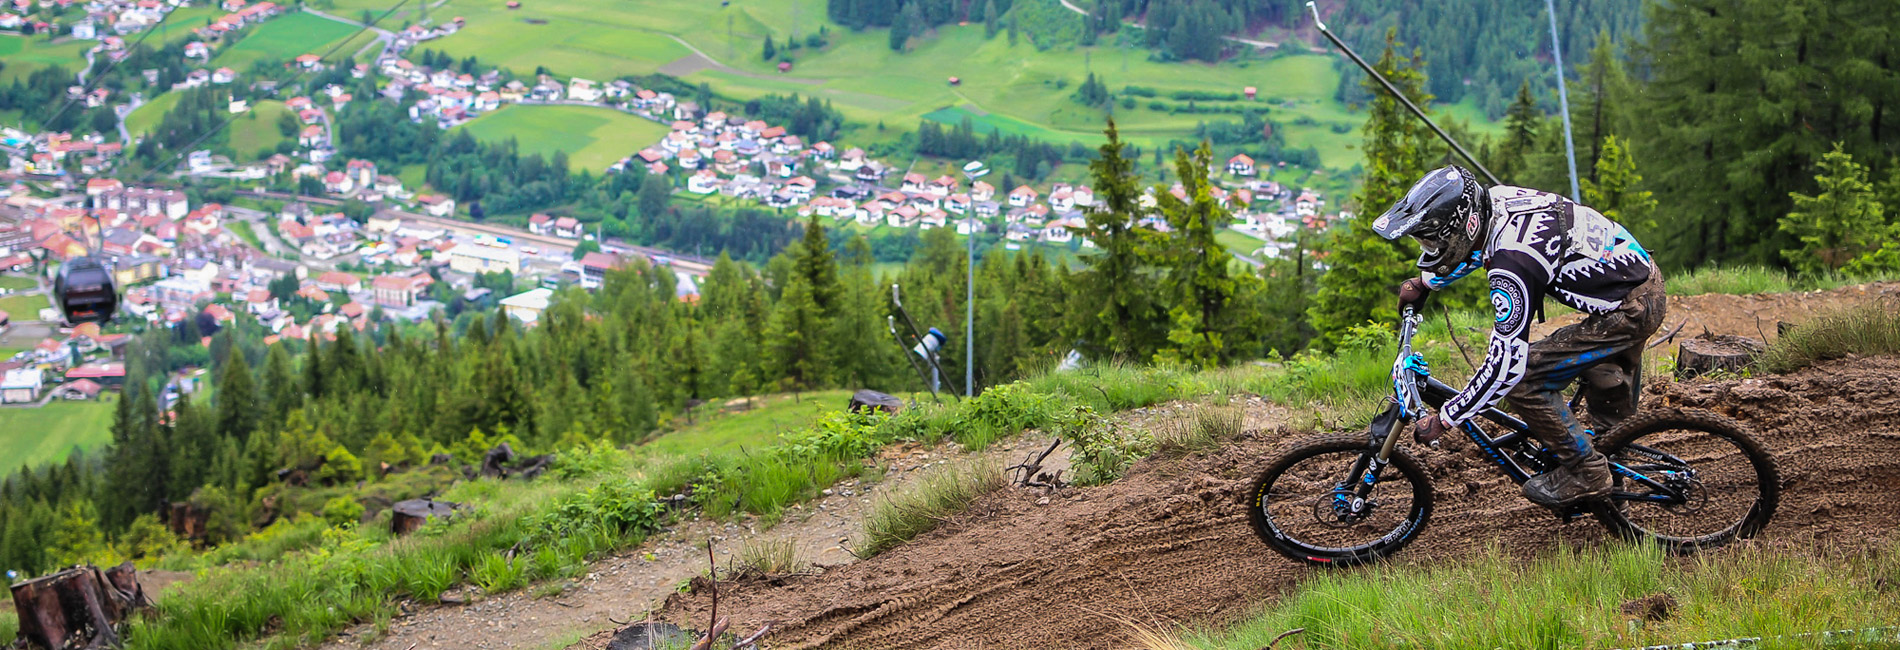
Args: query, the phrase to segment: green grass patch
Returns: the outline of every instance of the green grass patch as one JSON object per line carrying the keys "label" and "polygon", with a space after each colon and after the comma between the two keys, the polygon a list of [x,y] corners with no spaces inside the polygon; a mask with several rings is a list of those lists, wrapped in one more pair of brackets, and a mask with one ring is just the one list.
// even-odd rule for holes
{"label": "green grass patch", "polygon": [[38,283],[34,278],[17,276],[0,276],[0,289],[4,289],[17,291],[37,288]]}
{"label": "green grass patch", "polygon": [[[83,40],[70,40],[55,45],[43,36],[32,36],[0,35],[0,63],[4,63],[4,69],[0,69],[0,82],[11,83],[17,80],[22,81],[33,72],[43,68],[59,66],[75,72],[86,64],[82,54],[96,42]],[[34,115],[33,119],[43,119],[45,115]]]}
{"label": "green grass patch", "polygon": [[1666,277],[1667,291],[1670,295],[1683,296],[1706,294],[1728,294],[1739,295],[1786,292],[1795,290],[1795,282],[1783,271],[1757,266],[1743,266],[1724,268],[1704,268],[1675,277]]}
{"label": "green grass patch", "polygon": [[669,131],[668,126],[610,109],[580,106],[546,106],[508,105],[455,128],[465,130],[478,139],[494,142],[515,138],[523,154],[538,153],[546,156],[558,151],[567,153],[572,171],[586,170],[598,173],[615,162],[657,142]]}
{"label": "green grass patch", "polygon": [[53,400],[43,408],[0,408],[0,457],[8,460],[10,470],[22,466],[38,466],[46,463],[63,461],[75,449],[93,449],[104,445],[111,440],[110,426],[116,394],[107,393],[98,402]]}
{"label": "green grass patch", "polygon": [[241,161],[267,158],[268,154],[261,156],[257,154],[267,151],[274,153],[276,146],[291,137],[283,134],[278,125],[280,118],[292,113],[282,101],[265,100],[257,103],[245,114],[232,121],[229,131],[229,147]]}
{"label": "green grass patch", "polygon": [[1761,368],[1771,373],[1784,373],[1810,366],[1821,361],[1857,356],[1900,354],[1900,303],[1890,300],[1881,300],[1837,314],[1821,317],[1795,327],[1770,345],[1758,361]]}
{"label": "green grass patch", "polygon": [[262,243],[249,222],[233,219],[222,223],[223,227],[236,235],[252,247],[261,251],[265,249]]}
{"label": "green grass patch", "polygon": [[[254,29],[238,43],[221,49],[213,59],[211,67],[229,67],[239,70],[247,69],[256,61],[270,59],[291,60],[303,54],[323,54],[332,45],[357,33],[359,28],[340,22],[301,12],[291,12],[265,22]],[[342,57],[333,55],[330,63]]]}
{"label": "green grass patch", "polygon": [[893,548],[935,528],[942,522],[964,511],[978,499],[1003,487],[1006,482],[1001,470],[992,463],[979,463],[971,465],[937,469],[903,492],[880,501],[864,521],[865,543],[855,552],[861,557],[868,557]]}
{"label": "green grass patch", "polygon": [[655,456],[682,456],[736,452],[746,448],[757,449],[777,442],[783,433],[804,428],[819,418],[842,409],[847,403],[853,391],[834,390],[792,394],[780,394],[757,397],[737,406],[709,405],[695,411],[696,422],[686,423],[676,420],[679,430],[663,434],[641,445],[644,451]]}
{"label": "green grass patch", "polygon": [[18,620],[12,600],[1,602],[0,607],[4,607],[4,611],[0,611],[0,639],[15,639],[18,635]]}
{"label": "green grass patch", "polygon": [[[1286,648],[1612,648],[1666,645],[1744,637],[1769,637],[1890,625],[1900,594],[1887,587],[1900,576],[1900,548],[1890,545],[1873,553],[1780,551],[1746,547],[1679,560],[1665,556],[1656,547],[1619,545],[1580,550],[1560,548],[1527,562],[1494,548],[1468,561],[1413,566],[1381,565],[1355,572],[1317,572],[1290,595],[1233,628],[1157,634],[1178,649],[1234,650],[1262,648],[1282,633],[1300,627],[1305,631],[1281,644]],[[1622,612],[1624,604],[1647,598],[1674,603],[1659,620]],[[1819,640],[1783,640],[1763,644],[1772,648],[1820,647]]]}
{"label": "green grass patch", "polygon": [[174,92],[166,92],[148,100],[124,118],[127,130],[136,136],[150,135],[161,122],[164,116],[176,106],[182,97],[182,93]]}
{"label": "green grass patch", "polygon": [[0,298],[0,311],[8,312],[14,320],[36,320],[41,309],[49,308],[51,304],[48,298],[43,294],[32,294],[28,295],[16,295]]}
{"label": "green grass patch", "polygon": [[151,38],[157,40],[151,44],[161,47],[176,42],[199,40],[192,30],[196,28],[208,26],[209,22],[225,14],[221,8],[212,4],[177,8],[168,13],[163,21],[154,28],[158,30]]}

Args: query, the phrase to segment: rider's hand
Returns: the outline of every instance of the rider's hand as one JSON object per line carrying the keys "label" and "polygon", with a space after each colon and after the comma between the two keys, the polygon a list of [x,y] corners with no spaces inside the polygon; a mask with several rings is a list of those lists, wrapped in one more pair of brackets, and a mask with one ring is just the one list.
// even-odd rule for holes
{"label": "rider's hand", "polygon": [[1415,423],[1414,438],[1418,444],[1428,446],[1436,443],[1443,435],[1447,428],[1438,415],[1429,415]]}
{"label": "rider's hand", "polygon": [[1402,282],[1397,291],[1401,310],[1408,306],[1413,307],[1415,311],[1421,311],[1426,297],[1430,294],[1431,290],[1424,280],[1414,276]]}

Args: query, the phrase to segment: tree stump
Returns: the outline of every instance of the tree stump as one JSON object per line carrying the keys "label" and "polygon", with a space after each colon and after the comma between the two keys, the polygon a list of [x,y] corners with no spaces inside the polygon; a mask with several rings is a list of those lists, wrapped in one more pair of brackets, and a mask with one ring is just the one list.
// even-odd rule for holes
{"label": "tree stump", "polygon": [[505,475],[505,466],[515,460],[516,454],[508,443],[503,442],[485,454],[480,474],[486,477],[501,477]]}
{"label": "tree stump", "polygon": [[204,538],[210,512],[204,508],[187,501],[169,503],[167,510],[167,525],[171,532],[182,539],[195,542]]}
{"label": "tree stump", "polygon": [[1765,348],[1760,341],[1738,336],[1706,334],[1683,341],[1680,345],[1675,376],[1680,380],[1692,378],[1717,370],[1736,372],[1746,369]]}
{"label": "tree stump", "polygon": [[95,566],[84,565],[13,585],[11,590],[19,623],[19,637],[30,645],[56,650],[72,647],[85,648],[117,647],[122,642],[116,628],[135,611],[152,606],[136,579],[136,571],[130,561],[102,572]]}
{"label": "tree stump", "polygon": [[391,532],[396,535],[403,535],[414,531],[419,528],[431,518],[453,516],[459,504],[449,502],[438,502],[428,498],[400,501],[392,506],[392,525]]}

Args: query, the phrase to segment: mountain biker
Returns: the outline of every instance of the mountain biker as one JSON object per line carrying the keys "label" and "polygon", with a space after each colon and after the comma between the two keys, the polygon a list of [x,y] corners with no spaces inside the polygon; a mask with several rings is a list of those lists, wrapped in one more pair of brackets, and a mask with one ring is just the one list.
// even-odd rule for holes
{"label": "mountain biker", "polygon": [[[1373,230],[1388,240],[1412,235],[1424,251],[1416,264],[1424,273],[1400,284],[1400,306],[1421,307],[1427,295],[1481,268],[1486,268],[1495,323],[1485,357],[1465,389],[1444,404],[1439,414],[1420,420],[1416,436],[1429,443],[1449,428],[1456,428],[1505,397],[1560,466],[1531,479],[1522,487],[1525,497],[1543,506],[1560,507],[1605,497],[1612,491],[1607,459],[1593,449],[1590,436],[1565,403],[1560,391],[1578,378],[1591,420],[1605,431],[1634,413],[1645,341],[1660,328],[1666,307],[1663,277],[1648,254],[1624,228],[1594,210],[1555,194],[1510,185],[1483,189],[1469,171],[1454,165],[1429,172],[1399,201],[1373,222]],[[1587,314],[1582,322],[1560,328],[1533,344],[1529,335],[1533,315],[1540,317],[1546,297]]]}

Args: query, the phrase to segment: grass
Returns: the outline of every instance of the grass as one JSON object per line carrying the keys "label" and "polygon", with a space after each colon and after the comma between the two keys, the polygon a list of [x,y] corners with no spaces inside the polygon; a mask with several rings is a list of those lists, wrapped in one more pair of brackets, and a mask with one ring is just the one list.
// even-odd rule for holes
{"label": "grass", "polygon": [[291,12],[268,21],[257,27],[238,43],[221,49],[211,62],[210,67],[230,67],[237,70],[246,70],[256,61],[274,59],[287,61],[304,54],[321,54],[334,44],[357,33],[357,27],[306,13]]}
{"label": "grass", "polygon": [[38,284],[37,280],[31,277],[13,276],[0,276],[0,289],[4,289],[16,291],[37,288]]}
{"label": "grass", "polygon": [[43,294],[32,294],[28,295],[16,295],[0,298],[0,310],[8,313],[16,320],[34,320],[38,318],[39,310],[51,307],[49,299]]}
{"label": "grass", "polygon": [[738,555],[740,565],[745,569],[765,575],[785,575],[800,572],[808,565],[797,556],[796,545],[789,539],[772,540],[754,539],[746,542],[741,546]]}
{"label": "grass", "polygon": [[[1291,648],[1513,648],[1632,647],[1759,636],[1766,637],[1890,625],[1900,594],[1887,587],[1900,577],[1900,545],[1872,551],[1792,551],[1747,547],[1680,560],[1668,557],[1652,546],[1617,545],[1581,550],[1560,548],[1527,562],[1495,548],[1467,561],[1416,566],[1383,565],[1356,572],[1319,572],[1289,595],[1233,627],[1220,630],[1187,630],[1161,636],[1174,647],[1222,650],[1261,649],[1286,630],[1305,629],[1279,646]],[[1674,607],[1659,619],[1623,613],[1623,604],[1649,597],[1674,601]],[[1763,647],[1817,647],[1810,642],[1767,642]]]}
{"label": "grass", "polygon": [[477,139],[496,142],[511,138],[518,141],[522,153],[552,154],[557,151],[567,152],[572,170],[586,170],[598,173],[619,160],[656,143],[669,132],[668,126],[610,109],[580,106],[547,106],[509,105],[475,119],[457,128],[466,130]]}
{"label": "grass", "polygon": [[797,394],[777,394],[753,398],[749,410],[728,411],[720,405],[710,404],[698,410],[699,421],[658,437],[642,444],[642,450],[654,456],[684,456],[738,452],[746,448],[758,449],[776,442],[782,433],[802,428],[824,415],[844,408],[852,391],[835,390]]}
{"label": "grass", "polygon": [[18,621],[14,609],[13,603],[9,600],[2,605],[5,611],[0,611],[0,639],[15,639],[18,635]]}
{"label": "grass", "polygon": [[869,557],[898,546],[937,527],[946,520],[965,511],[978,499],[1003,487],[1006,481],[1001,471],[992,463],[977,463],[971,465],[936,469],[910,488],[894,496],[881,500],[864,521],[865,543],[855,552],[861,557]]}
{"label": "grass", "polygon": [[229,147],[242,160],[250,160],[269,156],[257,156],[260,152],[268,150],[274,153],[277,145],[290,138],[281,132],[278,123],[282,116],[292,113],[283,102],[274,100],[258,101],[245,115],[233,119],[229,133]]}
{"label": "grass", "polygon": [[63,461],[75,448],[90,449],[105,445],[112,438],[109,429],[113,411],[111,404],[117,395],[108,394],[97,402],[74,402],[55,400],[40,408],[0,408],[0,458],[6,459],[9,469],[21,466],[38,466],[46,463]]}
{"label": "grass", "polygon": [[234,219],[223,222],[223,227],[236,235],[256,250],[263,251],[265,249],[259,238],[254,231],[251,224],[241,220]]}
{"label": "grass", "polygon": [[176,106],[182,97],[182,93],[174,92],[166,92],[148,100],[125,118],[126,129],[135,135],[143,136],[152,133],[161,122],[164,116]]}
{"label": "grass", "polygon": [[1782,271],[1758,266],[1743,266],[1741,267],[1700,269],[1678,276],[1666,277],[1667,291],[1671,296],[1686,296],[1706,294],[1725,294],[1742,295],[1762,293],[1773,293],[1794,291],[1795,281]]}
{"label": "grass", "polygon": [[[43,36],[29,36],[0,35],[0,63],[4,63],[4,69],[0,71],[0,83],[11,83],[17,80],[22,81],[37,69],[59,66],[75,72],[86,64],[82,54],[95,42],[80,40],[71,40],[55,45]],[[43,114],[34,119],[43,119]]]}
{"label": "grass", "polygon": [[1821,361],[1854,356],[1877,355],[1900,353],[1900,305],[1890,300],[1881,300],[1839,313],[1814,319],[1796,327],[1777,339],[1763,354],[1757,363],[1769,373],[1784,373],[1810,366]]}

